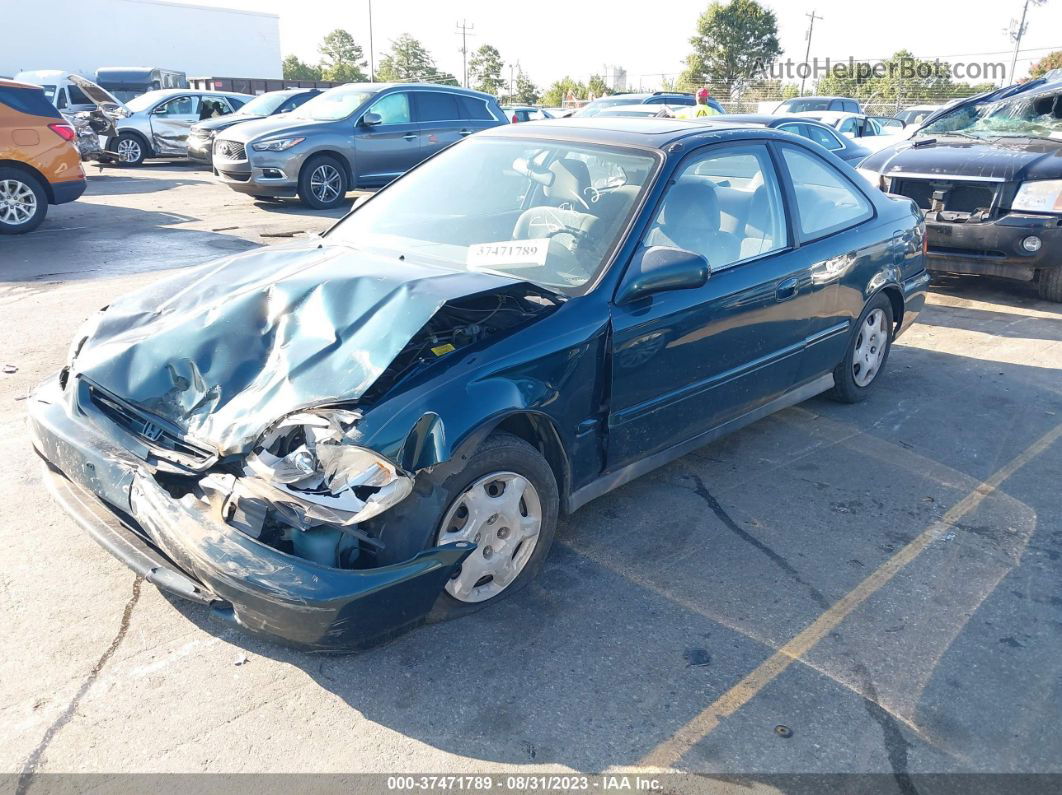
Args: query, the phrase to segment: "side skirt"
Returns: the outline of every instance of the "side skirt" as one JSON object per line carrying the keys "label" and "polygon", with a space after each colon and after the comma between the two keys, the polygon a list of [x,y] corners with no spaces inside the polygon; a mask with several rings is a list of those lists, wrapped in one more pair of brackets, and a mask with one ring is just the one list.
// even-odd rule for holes
{"label": "side skirt", "polygon": [[800,403],[833,387],[835,382],[831,372],[808,383],[796,388],[753,410],[670,448],[661,451],[613,472],[606,473],[572,493],[569,498],[569,511],[573,512],[587,503],[649,472],[667,464],[713,441],[780,410]]}

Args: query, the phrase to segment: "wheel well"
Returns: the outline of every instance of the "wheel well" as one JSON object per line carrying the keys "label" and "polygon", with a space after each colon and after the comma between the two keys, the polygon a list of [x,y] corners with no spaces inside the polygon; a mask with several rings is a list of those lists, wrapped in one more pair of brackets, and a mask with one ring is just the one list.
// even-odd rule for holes
{"label": "wheel well", "polygon": [[329,150],[324,150],[314,153],[306,158],[300,170],[299,176],[301,180],[302,173],[310,162],[319,156],[330,156],[339,162],[346,176],[347,182],[347,189],[351,191],[354,187],[353,175],[348,159],[337,152]]}
{"label": "wheel well", "polygon": [[550,420],[541,415],[529,413],[516,413],[506,417],[492,430],[506,432],[524,440],[539,450],[551,468],[557,483],[563,512],[567,513],[569,486],[569,470],[567,457],[558,433]]}
{"label": "wheel well", "polygon": [[894,286],[887,286],[881,290],[889,299],[891,303],[894,323],[894,329],[900,329],[902,322],[904,310],[904,303],[902,294],[899,288]]}
{"label": "wheel well", "polygon": [[49,181],[42,173],[32,166],[22,161],[10,160],[0,160],[0,167],[11,168],[21,171],[36,178],[41,184],[47,197],[49,204],[55,204],[54,192]]}

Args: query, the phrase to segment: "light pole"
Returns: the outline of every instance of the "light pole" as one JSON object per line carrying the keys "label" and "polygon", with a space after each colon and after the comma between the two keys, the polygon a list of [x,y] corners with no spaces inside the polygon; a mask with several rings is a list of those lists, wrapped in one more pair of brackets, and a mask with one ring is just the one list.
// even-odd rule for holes
{"label": "light pole", "polygon": [[811,42],[812,38],[814,23],[816,19],[820,20],[824,18],[817,15],[815,11],[810,14],[805,14],[810,18],[809,27],[806,35],[807,45],[804,64],[805,68],[801,78],[800,90],[800,94],[803,95],[806,77],[810,69],[809,59]]}
{"label": "light pole", "polygon": [[375,81],[373,38],[372,11],[372,0],[368,0],[368,20],[369,42],[370,81],[371,82]]}
{"label": "light pole", "polygon": [[1026,29],[1026,20],[1029,3],[1029,0],[1025,0],[1022,13],[1021,20],[1016,30],[1012,35],[1014,37],[1015,43],[1010,72],[1010,85],[1015,82],[1016,61],[1018,56],[1021,40]]}

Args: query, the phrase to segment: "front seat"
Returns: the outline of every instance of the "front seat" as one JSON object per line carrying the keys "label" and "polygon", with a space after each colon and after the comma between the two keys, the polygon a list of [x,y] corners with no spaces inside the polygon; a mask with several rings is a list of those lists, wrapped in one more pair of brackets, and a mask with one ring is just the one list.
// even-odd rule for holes
{"label": "front seat", "polygon": [[679,182],[668,192],[656,224],[646,239],[649,246],[668,246],[687,250],[704,256],[714,269],[736,261],[740,255],[738,241],[734,234],[721,231],[721,216],[718,199],[714,185],[708,182]]}
{"label": "front seat", "polygon": [[544,188],[544,195],[557,205],[569,203],[575,208],[588,209],[587,194],[591,184],[590,172],[586,163],[581,160],[570,158],[559,158],[549,165],[549,170],[553,175],[553,179],[550,185]]}

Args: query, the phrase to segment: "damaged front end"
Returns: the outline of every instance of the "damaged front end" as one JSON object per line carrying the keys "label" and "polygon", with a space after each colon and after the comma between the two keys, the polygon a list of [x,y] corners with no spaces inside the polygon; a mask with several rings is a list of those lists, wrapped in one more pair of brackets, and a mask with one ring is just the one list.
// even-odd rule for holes
{"label": "damaged front end", "polygon": [[[373,450],[359,425],[411,382],[443,370],[479,343],[523,326],[560,305],[560,298],[524,282],[482,274],[453,274],[410,264],[381,278],[379,265],[344,249],[309,248],[244,254],[117,302],[87,322],[72,345],[68,365],[31,396],[30,417],[34,443],[64,504],[108,550],[160,587],[213,604],[217,613],[252,631],[312,649],[350,649],[367,645],[422,620],[474,544],[449,544],[397,556],[371,520],[410,497],[418,471],[437,463]],[[396,528],[392,531],[431,536],[434,528]]]}

